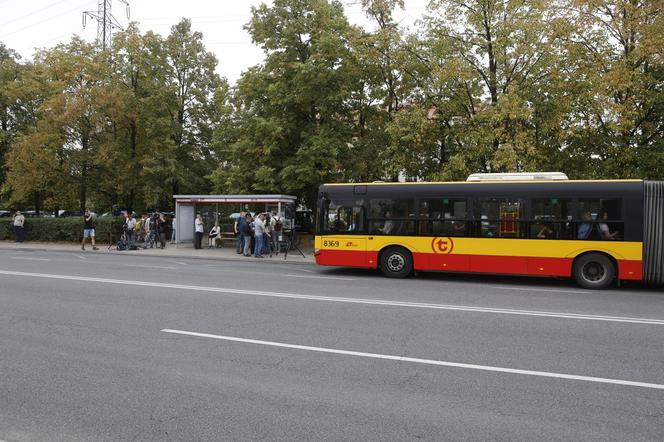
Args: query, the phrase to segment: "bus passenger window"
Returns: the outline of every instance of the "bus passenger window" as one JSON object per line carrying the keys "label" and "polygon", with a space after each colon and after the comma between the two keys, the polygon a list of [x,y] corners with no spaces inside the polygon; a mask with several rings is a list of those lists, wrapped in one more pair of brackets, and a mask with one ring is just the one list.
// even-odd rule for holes
{"label": "bus passenger window", "polygon": [[381,198],[379,199],[371,199],[369,209],[370,218],[369,225],[369,233],[375,235],[380,235],[403,236],[415,234],[415,215],[414,210],[415,208],[413,199],[395,199]]}
{"label": "bus passenger window", "polygon": [[370,218],[376,219],[379,218],[408,218],[413,216],[413,200],[409,199],[370,199]]}
{"label": "bus passenger window", "polygon": [[523,204],[522,200],[514,199],[508,199],[492,198],[490,199],[480,199],[479,203],[481,234],[482,237],[496,238],[496,237],[507,238],[517,238],[521,236],[521,231],[520,227],[523,216]]}
{"label": "bus passenger window", "polygon": [[572,199],[566,198],[536,198],[532,200],[532,221],[530,222],[529,237],[535,239],[573,239],[573,222]]}
{"label": "bus passenger window", "polygon": [[576,239],[603,240],[623,240],[622,233],[624,230],[624,223],[622,219],[622,205],[620,199],[583,198],[578,200],[578,214],[579,220]]}
{"label": "bus passenger window", "polygon": [[415,220],[400,220],[388,219],[386,220],[370,220],[369,225],[369,234],[378,235],[407,236],[415,235]]}
{"label": "bus passenger window", "polygon": [[364,219],[362,206],[362,202],[339,202],[331,201],[323,215],[324,226],[323,227],[323,233],[331,234],[354,233],[364,233]]}
{"label": "bus passenger window", "polygon": [[466,210],[467,204],[465,199],[443,198],[439,199],[425,199],[420,201],[420,223],[419,234],[422,236],[466,236],[466,229],[467,215]]}

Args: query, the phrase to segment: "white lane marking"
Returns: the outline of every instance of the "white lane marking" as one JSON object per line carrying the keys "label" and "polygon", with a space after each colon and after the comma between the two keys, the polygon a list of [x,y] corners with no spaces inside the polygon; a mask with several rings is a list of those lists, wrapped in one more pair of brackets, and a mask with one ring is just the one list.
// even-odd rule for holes
{"label": "white lane marking", "polygon": [[610,316],[540,311],[517,310],[468,306],[410,302],[392,301],[372,299],[333,297],[247,290],[199,286],[182,285],[176,284],[86,277],[0,270],[0,275],[33,277],[90,282],[113,284],[155,287],[172,289],[209,292],[292,299],[373,305],[458,311],[501,314],[570,319],[590,320],[612,322],[654,325],[664,325],[664,319]]}
{"label": "white lane marking", "polygon": [[187,264],[187,263],[179,261],[175,261],[175,263],[181,265],[186,266]]}
{"label": "white lane marking", "polygon": [[289,274],[285,274],[282,276],[289,277],[298,278],[319,279],[339,280],[348,281],[354,281],[357,279],[353,278],[337,277],[319,276],[299,275]]}
{"label": "white lane marking", "polygon": [[158,269],[162,269],[175,270],[179,269],[177,267],[161,266],[144,265],[134,264],[119,264],[128,267],[137,267],[141,268]]}
{"label": "white lane marking", "polygon": [[543,377],[561,379],[639,387],[664,390],[664,384],[659,384],[625,380],[551,372],[528,370],[453,362],[437,360],[416,358],[392,355],[361,352],[329,348],[298,345],[271,341],[266,341],[186,331],[169,329],[161,329],[162,332],[174,334],[253,344],[268,346],[336,354],[369,358],[406,362],[448,367],[462,368],[476,370]]}
{"label": "white lane marking", "polygon": [[41,258],[23,257],[16,257],[12,259],[21,260],[40,261],[51,261],[51,259],[45,258]]}
{"label": "white lane marking", "polygon": [[566,293],[589,294],[595,293],[586,289],[585,291],[579,290],[551,289],[545,289],[525,287],[505,286],[491,286],[488,288],[503,290],[510,290],[533,291],[543,292]]}
{"label": "white lane marking", "polygon": [[[177,270],[179,267],[167,266],[150,265],[140,264],[130,264],[125,262],[121,262],[106,260],[97,260],[91,261],[86,264],[109,265],[115,265],[123,267],[132,267],[154,269],[158,269]],[[87,258],[79,257],[82,259],[86,259]]]}
{"label": "white lane marking", "polygon": [[88,259],[83,256],[79,255],[77,255],[79,259],[80,258],[82,260],[86,260]]}

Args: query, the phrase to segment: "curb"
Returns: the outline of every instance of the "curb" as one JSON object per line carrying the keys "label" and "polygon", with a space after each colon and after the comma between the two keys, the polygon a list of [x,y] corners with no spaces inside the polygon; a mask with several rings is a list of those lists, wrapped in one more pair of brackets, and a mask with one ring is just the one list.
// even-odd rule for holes
{"label": "curb", "polygon": [[[150,257],[166,259],[190,259],[216,261],[240,262],[245,261],[244,257],[240,258],[219,256],[218,257],[212,256],[209,257],[199,256],[165,255],[149,254],[141,257]],[[24,248],[5,246],[0,244],[0,251],[45,252],[55,252],[77,254],[86,253],[90,253],[86,251],[57,248],[29,247]],[[315,262],[299,261],[293,261],[278,259],[259,260],[251,259],[252,262],[260,263],[283,264],[305,266],[312,266],[317,264]],[[117,255],[120,251],[110,251],[104,250],[108,246],[104,246],[98,251],[93,251],[92,253],[102,255]],[[121,256],[140,256],[141,249],[134,251],[123,251]],[[137,252],[135,254],[131,252]]]}

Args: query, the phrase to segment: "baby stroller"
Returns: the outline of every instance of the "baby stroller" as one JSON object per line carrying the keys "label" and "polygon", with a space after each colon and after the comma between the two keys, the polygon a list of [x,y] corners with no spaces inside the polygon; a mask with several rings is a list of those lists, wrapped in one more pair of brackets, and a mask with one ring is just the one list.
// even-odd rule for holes
{"label": "baby stroller", "polygon": [[119,251],[123,251],[128,249],[128,240],[127,236],[126,227],[123,227],[123,229],[120,238],[117,242],[116,245],[116,249]]}

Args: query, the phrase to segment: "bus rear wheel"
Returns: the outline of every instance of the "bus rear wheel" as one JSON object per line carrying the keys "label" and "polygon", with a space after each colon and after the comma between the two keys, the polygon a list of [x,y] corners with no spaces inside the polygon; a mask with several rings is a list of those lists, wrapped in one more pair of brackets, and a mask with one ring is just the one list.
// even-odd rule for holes
{"label": "bus rear wheel", "polygon": [[604,255],[597,253],[590,253],[580,257],[575,261],[573,269],[574,278],[579,285],[588,289],[603,289],[609,286],[613,281],[616,274],[615,267],[612,261]]}
{"label": "bus rear wheel", "polygon": [[409,251],[401,247],[389,247],[382,252],[380,262],[380,269],[385,276],[393,278],[403,278],[408,276],[412,273],[413,267],[413,263],[412,256]]}

